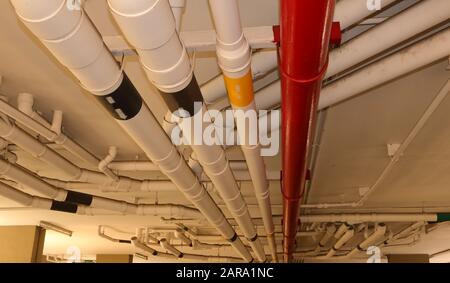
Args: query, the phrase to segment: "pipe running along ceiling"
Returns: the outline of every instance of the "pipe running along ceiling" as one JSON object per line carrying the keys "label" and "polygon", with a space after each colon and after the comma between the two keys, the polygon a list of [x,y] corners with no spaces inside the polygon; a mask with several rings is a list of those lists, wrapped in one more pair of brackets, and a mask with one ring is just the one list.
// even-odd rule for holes
{"label": "pipe running along ceiling", "polygon": [[[68,9],[67,0],[10,0],[20,21],[76,79],[82,89],[91,94],[115,121],[145,154],[149,161],[115,161],[119,151],[112,145],[106,157],[98,158],[63,132],[62,111],[55,111],[50,123],[34,108],[33,96],[27,93],[18,94],[18,109],[0,99],[0,142],[4,155],[0,162],[0,195],[27,207],[91,216],[101,215],[104,210],[120,215],[162,216],[165,223],[175,223],[177,229],[165,233],[137,232],[133,239],[117,239],[98,232],[105,239],[132,246],[150,256],[175,260],[239,262],[277,262],[282,256],[283,262],[291,262],[294,257],[326,260],[332,258],[350,259],[371,246],[384,247],[398,240],[416,235],[426,224],[449,221],[449,213],[379,213],[299,214],[308,174],[308,160],[315,129],[317,111],[330,107],[374,87],[448,56],[450,52],[448,21],[450,17],[450,3],[445,0],[421,1],[332,50],[330,40],[339,33],[332,21],[339,22],[342,30],[346,31],[375,13],[362,4],[347,0],[279,0],[280,24],[264,44],[275,48],[253,53],[250,33],[243,30],[238,0],[209,0],[217,61],[221,74],[200,87],[194,72],[194,67],[180,32],[185,0],[106,0],[107,7],[124,38],[136,53],[148,81],[157,88],[157,93],[137,90],[133,76],[129,77],[84,9]],[[258,138],[265,129],[252,129],[238,118],[235,129],[244,161],[229,161],[228,156],[230,146],[199,144],[193,126],[195,120],[209,109],[226,110],[229,105],[234,113],[247,113],[274,108],[281,104],[282,123],[271,128],[274,132],[281,126],[282,152],[281,184],[281,210],[278,196],[271,195],[269,181],[273,181],[273,171],[267,171],[260,141],[254,144],[249,140],[253,130]],[[79,192],[88,186],[111,192],[118,196],[122,193],[180,191],[192,206],[170,203],[135,203],[101,195]],[[65,178],[53,179],[18,165],[16,156],[7,150],[10,144],[62,173]],[[187,228],[188,223],[205,223],[214,228],[226,244],[202,242],[200,233]],[[240,258],[186,253],[174,240],[194,249],[207,249],[231,247]],[[158,94],[170,110],[161,125],[146,103],[153,100]],[[167,178],[162,180],[124,176],[124,172],[159,171]],[[178,128],[188,144],[188,154],[173,144],[170,133]],[[309,251],[298,251],[300,239],[311,234],[319,235]],[[254,82],[277,69],[279,74],[261,89],[255,92]],[[52,143],[62,147],[90,166],[85,168],[57,151]],[[304,208],[356,207],[354,203],[308,204]],[[201,131],[213,125],[216,117],[204,116]],[[382,1],[382,9],[396,5],[399,0]],[[366,238],[355,245],[353,240],[362,233],[363,225]],[[394,223],[409,223],[407,228],[393,229]],[[311,231],[300,231],[302,223],[310,223]],[[438,98],[444,99],[449,90],[444,86]],[[241,186],[243,180],[252,186],[247,192]],[[362,206],[368,194],[355,203]],[[260,217],[251,217],[252,206]],[[22,191],[23,187],[29,188],[34,194]],[[391,33],[392,26],[402,27]],[[255,202],[249,202],[249,191]],[[283,215],[275,215],[276,207]]]}

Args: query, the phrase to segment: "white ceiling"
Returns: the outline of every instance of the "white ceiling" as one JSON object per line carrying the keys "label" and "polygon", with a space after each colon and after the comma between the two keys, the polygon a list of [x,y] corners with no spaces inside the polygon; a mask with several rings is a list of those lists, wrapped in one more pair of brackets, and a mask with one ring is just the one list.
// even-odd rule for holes
{"label": "white ceiling", "polygon": [[[401,143],[431,101],[449,77],[448,61],[442,61],[374,89],[326,110],[326,115],[314,177],[308,203],[332,202],[351,202],[359,199],[359,188],[371,186],[389,160],[386,147],[387,143]],[[144,154],[88,93],[84,92],[73,78],[30,34],[17,20],[9,1],[0,1],[0,74],[3,78],[0,93],[7,96],[11,104],[15,104],[16,95],[21,92],[30,92],[36,97],[36,108],[49,119],[53,110],[58,109],[64,112],[64,128],[68,135],[99,157],[105,156],[109,145],[116,145],[119,150],[119,160],[145,159]],[[447,117],[450,110],[450,100],[448,97],[432,117],[387,178],[359,211],[385,211],[403,208],[418,211],[439,206],[450,207],[450,124]],[[4,210],[0,211],[0,225],[34,225],[43,220],[57,223],[74,231],[74,237],[68,238],[50,232],[46,248],[47,253],[63,253],[69,245],[80,245],[86,254],[122,252],[132,252],[131,247],[116,245],[96,236],[98,224],[111,225],[132,232],[137,226],[162,225],[156,217],[99,216],[93,217],[67,215],[53,212],[26,210]],[[243,26],[275,25],[278,21],[278,0],[239,0]],[[150,92],[154,94],[147,103],[160,121],[167,109],[159,95],[147,81],[136,58],[131,57],[126,60],[126,72],[141,92]],[[213,28],[206,0],[188,0],[182,24],[182,30],[204,30]],[[86,5],[87,12],[103,35],[109,36],[120,34],[109,14],[104,0],[87,0]],[[213,52],[196,55],[196,76],[201,84],[219,74]],[[181,194],[175,193],[158,194],[146,193],[139,195],[124,195],[102,194],[135,201],[135,196],[146,202],[171,202],[188,204]],[[20,163],[46,175],[59,175],[42,163],[23,153],[19,153]],[[281,196],[278,182],[271,182],[275,214],[281,214]],[[270,168],[280,170],[280,156],[266,160]],[[249,203],[256,203],[248,183],[243,189]],[[5,207],[17,206],[15,204],[0,198],[0,206]],[[439,248],[424,244],[424,253]],[[257,208],[252,206],[252,215],[258,216]],[[357,211],[353,208],[344,208],[340,211]],[[232,157],[241,158],[238,151]],[[450,242],[450,238],[445,236],[444,242]]]}

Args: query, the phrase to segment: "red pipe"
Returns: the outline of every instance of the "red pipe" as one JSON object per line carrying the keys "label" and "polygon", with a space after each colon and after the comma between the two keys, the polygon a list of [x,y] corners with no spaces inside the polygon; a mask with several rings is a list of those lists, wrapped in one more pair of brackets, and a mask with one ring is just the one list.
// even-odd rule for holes
{"label": "red pipe", "polygon": [[307,159],[316,118],[316,113],[322,80],[327,68],[329,44],[335,0],[280,0],[280,63],[282,102],[282,140],[283,144],[282,157],[283,227],[283,251],[285,263],[291,261],[294,248],[300,209],[300,202],[304,192],[307,167]]}

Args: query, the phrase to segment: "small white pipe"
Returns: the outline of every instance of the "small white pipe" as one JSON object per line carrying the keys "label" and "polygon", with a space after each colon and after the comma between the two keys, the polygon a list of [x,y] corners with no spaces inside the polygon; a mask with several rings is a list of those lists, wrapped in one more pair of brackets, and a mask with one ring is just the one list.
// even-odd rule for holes
{"label": "small white pipe", "polygon": [[339,237],[337,241],[334,245],[323,258],[330,258],[334,256],[338,250],[348,242],[354,236],[354,232],[353,228],[349,228],[341,237]]}
{"label": "small white pipe", "polygon": [[[114,161],[108,164],[108,168],[118,171],[159,171],[160,169],[153,162],[147,161]],[[247,171],[247,166],[245,161],[230,161],[230,166],[232,170],[241,171]],[[195,159],[192,155],[188,158],[190,159],[192,164],[195,163]],[[196,169],[191,167],[194,171]]]}
{"label": "small white pipe", "polygon": [[162,239],[160,240],[160,244],[162,248],[163,248],[167,251],[172,254],[176,257],[179,258],[183,257],[183,253],[181,252],[177,249],[171,245],[170,244],[167,240],[168,239]]}
{"label": "small white pipe", "polygon": [[174,236],[175,234],[175,237],[182,241],[185,244],[191,247],[193,246],[192,240],[187,237],[183,232],[179,231],[175,231]]}
{"label": "small white pipe", "polygon": [[[218,145],[214,145],[208,146],[195,144],[195,131],[185,130],[190,128],[196,118],[196,116],[182,120],[179,124],[183,132],[189,140],[192,148],[196,155],[206,174],[210,179],[219,193],[231,214],[236,220],[243,233],[258,256],[258,260],[265,261],[265,254],[261,244],[257,238],[257,234],[245,201],[237,185],[235,177],[226,158],[224,149]],[[203,127],[208,127],[207,123],[203,123]]]}
{"label": "small white pipe", "polygon": [[176,260],[180,260],[181,259],[198,261],[213,262],[221,262],[238,263],[242,263],[242,261],[236,258],[227,257],[213,256],[208,256],[189,254],[183,254],[183,258],[178,258],[171,254],[166,253],[162,253],[152,248],[141,242],[134,236],[131,240],[134,246],[139,249],[153,256]]}
{"label": "small white pipe", "polygon": [[337,229],[335,225],[333,224],[329,225],[328,225],[323,236],[322,237],[319,241],[316,248],[312,251],[304,253],[301,255],[299,256],[314,256],[320,253],[321,251],[332,238],[337,234],[336,231]]}
{"label": "small white pipe", "polygon": [[51,126],[51,130],[59,135],[61,135],[62,130],[62,126],[63,112],[59,110],[55,110],[53,113],[53,117]]}
{"label": "small white pipe", "polygon": [[[450,17],[450,2],[443,0],[422,1],[422,2],[395,16],[383,23],[373,28],[338,48],[330,52],[329,67],[325,78],[332,76],[376,55],[444,21]],[[450,29],[446,29],[432,36],[368,66],[323,88],[319,102],[319,110],[336,104],[381,84],[422,67],[443,58],[447,57],[450,53]],[[279,104],[281,100],[279,81],[256,93],[255,98],[257,109],[266,109]],[[422,8],[429,12],[425,17]],[[411,18],[419,19],[411,24]],[[392,29],[393,25],[401,28]]]}
{"label": "small white pipe", "polygon": [[[202,218],[202,214],[198,210],[183,206],[168,204],[160,204],[156,205],[150,204],[133,204],[108,198],[86,195],[92,198],[89,208],[98,209],[102,209],[119,212],[125,215],[149,215],[160,216],[165,215],[168,217],[197,218]],[[60,201],[66,201],[69,191],[55,187],[43,181],[30,173],[26,172],[18,167],[10,164],[0,159],[0,175],[6,177],[39,193],[49,197],[53,200]]]}
{"label": "small white pipe", "polygon": [[338,240],[344,235],[347,230],[349,230],[350,226],[346,223],[342,223],[344,224],[341,224],[339,228],[337,230],[334,236],[335,239]]}
{"label": "small white pipe", "polygon": [[110,164],[115,158],[117,154],[117,148],[114,146],[110,146],[109,149],[108,154],[104,159],[100,161],[98,165],[98,169],[113,180],[117,182],[121,179],[110,170],[106,170],[108,169],[108,164]]}
{"label": "small white pipe", "polygon": [[[447,29],[433,36],[396,53],[346,77],[336,82],[329,85],[323,89],[319,103],[319,110],[326,108],[353,97],[367,90],[382,84],[393,79],[411,72],[426,65],[447,57],[450,53],[450,28]],[[363,82],[359,81],[364,78]]]}
{"label": "small white pipe", "polygon": [[[378,12],[378,8],[382,9],[395,2],[399,0],[391,0],[371,1],[349,0],[341,0],[337,1],[335,9],[334,20],[340,22],[341,29],[346,29],[351,26],[359,22],[368,17],[372,14]],[[372,9],[369,9],[368,5],[372,4],[380,4],[372,7]]]}
{"label": "small white pipe", "polygon": [[17,99],[17,104],[18,110],[27,115],[41,124],[46,127],[50,127],[51,125],[35,111],[33,107],[34,105],[34,97],[32,94],[28,93],[19,93]]}
{"label": "small white pipe", "polygon": [[176,28],[177,32],[180,32],[181,27],[182,15],[184,12],[186,4],[186,0],[169,0],[170,4],[175,20],[176,24]]}
{"label": "small white pipe", "polygon": [[160,170],[157,165],[152,162],[146,161],[114,161],[108,164],[108,168],[109,168],[116,171],[158,171]]}
{"label": "small white pipe", "polygon": [[428,222],[420,221],[415,223],[414,223],[401,231],[385,241],[385,242],[380,245],[378,246],[380,247],[384,247],[382,246],[388,245],[394,242],[399,239],[407,236],[411,234],[410,233],[424,226]]}
{"label": "small white pipe", "polygon": [[[413,6],[372,29],[362,34],[330,53],[330,65],[327,71],[326,77],[330,77],[357,64],[358,62],[362,62],[372,55],[379,54],[390,47],[402,42],[447,20],[450,18],[450,2],[446,0],[429,0],[422,1]],[[362,4],[363,1],[356,1]]]}
{"label": "small white pipe", "polygon": [[361,251],[365,250],[370,246],[375,244],[383,238],[386,232],[386,225],[382,224],[381,224],[377,226],[375,230],[368,238],[363,241],[355,248],[346,255],[343,257],[348,258],[352,257]]}
{"label": "small white pipe", "polygon": [[49,129],[51,126],[49,123],[34,111],[31,117],[24,113],[16,109],[3,100],[0,100],[0,112],[1,112],[42,136],[50,141],[54,141],[56,144],[60,145],[73,154],[78,157],[92,165],[98,165],[98,159],[68,137],[62,133],[59,134]]}
{"label": "small white pipe", "polygon": [[335,223],[339,222],[344,223],[353,223],[351,224],[370,222],[374,223],[381,222],[411,222],[422,221],[433,222],[437,221],[437,213],[409,214],[392,214],[329,214],[307,215],[301,215],[299,220],[303,223],[312,223],[316,222],[329,223]]}
{"label": "small white pipe", "polygon": [[[10,125],[0,120],[0,135],[11,142],[16,144],[22,149],[39,159],[42,160],[58,169],[62,170],[70,180],[82,183],[88,183],[109,187],[116,191],[150,191],[153,189],[162,190],[167,188],[172,189],[173,186],[166,186],[162,189],[157,188],[160,183],[154,183],[148,180],[141,181],[127,177],[119,177],[112,173],[110,169],[104,171],[105,174],[84,169],[78,167],[42,143],[25,132],[21,129],[14,125]],[[63,185],[70,186],[70,182]]]}

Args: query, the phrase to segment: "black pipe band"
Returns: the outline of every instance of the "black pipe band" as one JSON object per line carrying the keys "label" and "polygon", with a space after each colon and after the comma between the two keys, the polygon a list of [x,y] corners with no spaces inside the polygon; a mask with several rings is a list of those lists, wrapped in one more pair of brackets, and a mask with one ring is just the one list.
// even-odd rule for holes
{"label": "black pipe band", "polygon": [[119,239],[119,243],[122,243],[131,244],[131,242],[132,241],[128,240]]}
{"label": "black pipe band", "polygon": [[123,75],[123,80],[119,87],[113,92],[107,95],[97,97],[100,102],[113,117],[118,120],[127,120],[131,119],[137,115],[140,111],[142,107],[143,103],[138,91],[136,89],[125,73]]}
{"label": "black pipe band", "polygon": [[90,206],[92,202],[93,198],[93,196],[91,195],[73,191],[68,191],[65,201],[66,202],[77,204],[81,204],[83,205]]}
{"label": "black pipe band", "polygon": [[78,207],[76,204],[58,201],[53,200],[52,203],[52,204],[50,209],[56,211],[72,213],[76,213],[78,208]]}
{"label": "black pipe band", "polygon": [[181,108],[188,112],[190,116],[194,116],[201,108],[197,109],[194,108],[195,102],[203,103],[203,97],[201,93],[200,88],[194,75],[189,85],[182,90],[177,92],[171,93],[161,92],[162,97],[166,103],[168,107],[171,112],[175,112]]}
{"label": "black pipe band", "polygon": [[249,239],[247,239],[251,242],[253,242],[257,240],[258,239],[258,235],[256,234],[253,238]]}
{"label": "black pipe band", "polygon": [[235,233],[232,238],[228,240],[230,243],[231,243],[237,240],[238,238],[238,237],[237,233]]}

